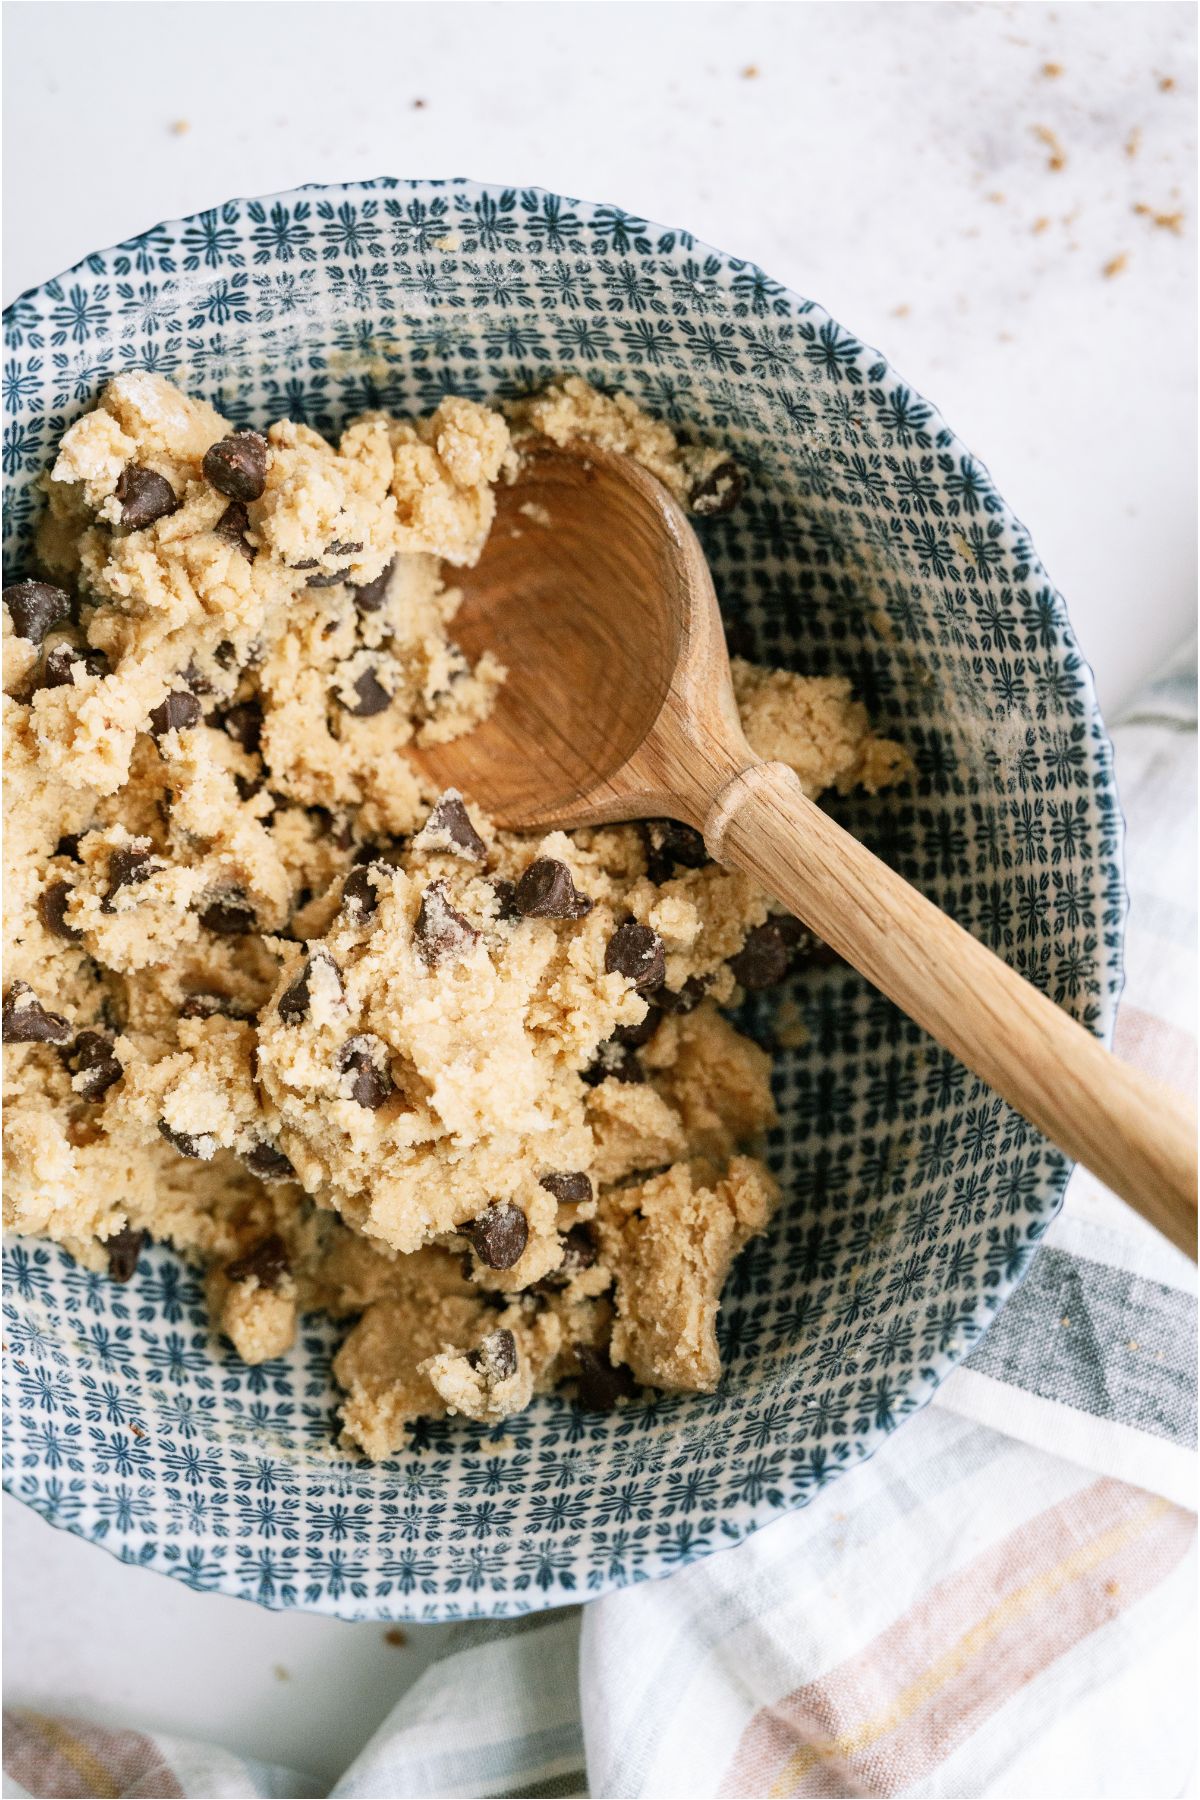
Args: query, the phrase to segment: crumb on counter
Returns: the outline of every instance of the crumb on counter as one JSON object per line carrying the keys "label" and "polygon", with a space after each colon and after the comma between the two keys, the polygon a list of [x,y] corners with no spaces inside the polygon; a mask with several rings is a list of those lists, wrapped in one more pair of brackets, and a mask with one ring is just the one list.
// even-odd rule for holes
{"label": "crumb on counter", "polygon": [[1035,137],[1049,152],[1047,166],[1049,170],[1057,172],[1066,167],[1067,159],[1062,145],[1056,133],[1049,127],[1043,124],[1035,124],[1031,129]]}
{"label": "crumb on counter", "polygon": [[1143,202],[1137,202],[1132,209],[1135,215],[1147,218],[1156,228],[1168,231],[1174,235],[1179,236],[1183,234],[1185,215],[1182,209],[1169,212],[1158,210]]}

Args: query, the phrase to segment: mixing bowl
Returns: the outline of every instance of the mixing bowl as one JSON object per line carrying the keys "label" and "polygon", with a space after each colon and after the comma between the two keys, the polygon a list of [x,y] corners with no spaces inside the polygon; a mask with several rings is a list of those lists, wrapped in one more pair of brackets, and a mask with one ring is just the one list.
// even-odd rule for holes
{"label": "mixing bowl", "polygon": [[[462,181],[379,180],[238,201],[144,232],[19,298],[6,317],[6,578],[25,572],[37,485],[61,432],[118,370],[149,366],[208,398],[239,424],[291,416],[329,434],[362,409],[425,412],[447,393],[506,398],[572,371],[629,392],[653,412],[733,451],[749,478],[738,510],[701,526],[734,647],[770,663],[850,677],[880,730],[910,747],[917,775],[907,789],[837,804],[838,816],[937,902],[1100,1034],[1110,1031],[1119,984],[1124,898],[1110,749],[1062,602],[982,465],[884,359],[821,310],[748,263],[610,206]],[[804,1030],[778,1030],[780,996],[747,1007],[745,1026],[773,1046],[780,1121],[769,1152],[787,1198],[770,1232],[740,1258],[722,1312],[725,1379],[715,1395],[659,1397],[593,1417],[556,1394],[496,1431],[454,1420],[418,1426],[407,1454],[376,1467],[340,1455],[330,1365],[337,1328],[312,1318],[289,1357],[251,1369],[210,1336],[196,1276],[165,1247],[150,1251],[131,1286],[118,1288],[46,1243],[14,1241],[6,1251],[6,1485],[50,1521],[191,1586],[352,1618],[429,1619],[531,1611],[666,1573],[806,1502],[926,1403],[1016,1285],[1061,1199],[1068,1167],[1022,1120],[843,965],[803,973],[782,997]]]}

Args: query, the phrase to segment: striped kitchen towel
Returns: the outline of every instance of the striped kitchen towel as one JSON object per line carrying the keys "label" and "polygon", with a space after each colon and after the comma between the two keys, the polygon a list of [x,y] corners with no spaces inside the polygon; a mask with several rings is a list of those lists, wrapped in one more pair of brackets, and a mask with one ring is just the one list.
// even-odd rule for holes
{"label": "striped kitchen towel", "polygon": [[[444,1656],[409,1691],[331,1791],[338,1796],[712,1796],[1073,1796],[1135,1800],[1194,1793],[1196,1269],[1080,1170],[1025,1282],[971,1356],[941,1387],[933,1404],[803,1510],[672,1576],[544,1617],[460,1627]],[[1146,693],[1113,734],[1128,837],[1127,983],[1115,1039],[1119,1055],[1192,1092],[1196,1063],[1195,646]],[[298,1772],[265,1768],[201,1746],[18,1712],[6,1725],[4,1792],[15,1795],[312,1795],[321,1790]]]}
{"label": "striped kitchen towel", "polygon": [[[1082,1169],[1074,1170],[1063,1210],[1049,1228],[1027,1278],[975,1351],[938,1390],[935,1404],[1194,1508],[1195,1502],[1196,1388],[1196,1266]],[[1127,827],[1126,870],[1130,909],[1125,946],[1125,981],[1113,1044],[1118,1056],[1193,1097],[1197,1073],[1196,1022],[1196,645],[1193,641],[1138,699],[1113,732],[1118,784]]]}
{"label": "striped kitchen towel", "polygon": [[323,1791],[300,1773],[236,1756],[214,1746],[147,1732],[108,1728],[92,1722],[52,1717],[23,1707],[4,1710],[3,1758],[5,1795],[87,1796],[89,1800],[114,1800],[118,1795],[170,1800],[183,1796],[204,1796],[211,1800],[247,1795],[305,1800]]}

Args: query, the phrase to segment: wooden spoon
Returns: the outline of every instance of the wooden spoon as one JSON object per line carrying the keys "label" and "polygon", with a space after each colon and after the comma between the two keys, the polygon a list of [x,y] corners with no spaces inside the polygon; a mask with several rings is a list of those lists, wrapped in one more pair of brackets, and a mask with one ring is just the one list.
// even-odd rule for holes
{"label": "wooden spoon", "polygon": [[759,760],[744,739],[733,696],[723,629],[706,560],[683,510],[656,480],[632,460],[583,445],[568,451],[545,445],[528,453],[519,480],[499,493],[496,520],[478,566],[462,573],[455,637],[472,658],[491,647],[509,670],[492,716],[462,739],[420,751],[418,760],[433,780],[475,798],[502,827],[533,830],[666,815],[700,828],[713,858],[746,871],[1072,1158],[1084,1164],[1181,1248],[1196,1256],[1196,1149],[1194,1125],[1181,1098],[1110,1056],[1080,1024],[1025,981],[809,801],[786,765]]}

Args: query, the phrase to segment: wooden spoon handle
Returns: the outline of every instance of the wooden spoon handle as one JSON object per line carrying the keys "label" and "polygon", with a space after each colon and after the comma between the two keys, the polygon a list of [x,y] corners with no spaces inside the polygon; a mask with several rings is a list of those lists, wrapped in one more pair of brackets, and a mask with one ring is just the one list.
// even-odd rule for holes
{"label": "wooden spoon handle", "polygon": [[1196,1126],[1182,1097],[1116,1060],[1080,1025],[941,911],[805,797],[792,771],[779,763],[754,763],[725,785],[711,806],[703,829],[710,855],[746,871],[1074,1160],[1081,1162],[1189,1255],[1196,1258]]}

